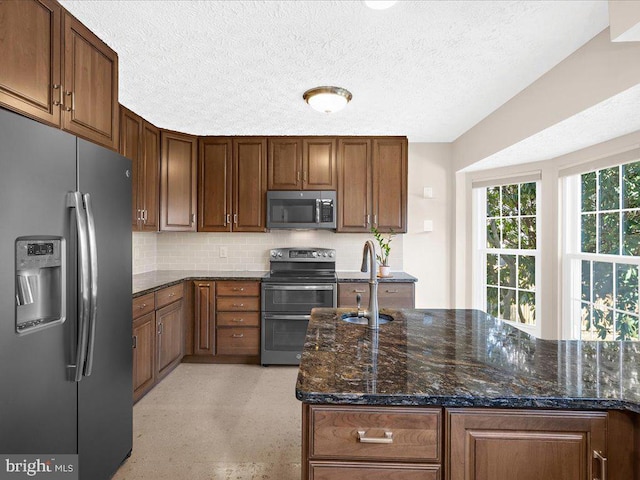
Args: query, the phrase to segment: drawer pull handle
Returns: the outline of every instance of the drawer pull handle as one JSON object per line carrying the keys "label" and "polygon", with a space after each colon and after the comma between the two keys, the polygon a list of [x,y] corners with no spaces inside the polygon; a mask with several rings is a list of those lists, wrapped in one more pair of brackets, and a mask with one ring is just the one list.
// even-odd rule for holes
{"label": "drawer pull handle", "polygon": [[241,323],[245,320],[242,318],[233,318],[232,321],[237,323]]}
{"label": "drawer pull handle", "polygon": [[243,338],[244,336],[244,334],[240,333],[242,334],[232,334],[232,337],[235,338]]}
{"label": "drawer pull handle", "polygon": [[233,304],[233,307],[244,307],[244,304],[242,303],[240,304]]}
{"label": "drawer pull handle", "polygon": [[600,464],[601,469],[600,470],[600,477],[598,478],[593,479],[595,480],[607,480],[607,458],[603,456],[601,452],[594,450],[593,453],[593,458],[598,460]]}
{"label": "drawer pull handle", "polygon": [[143,309],[146,308],[147,304],[144,303],[140,305],[139,308],[139,309]]}
{"label": "drawer pull handle", "polygon": [[169,295],[167,296],[171,297],[175,296],[175,293],[169,293]]}
{"label": "drawer pull handle", "polygon": [[399,293],[399,290],[385,290],[386,293]]}
{"label": "drawer pull handle", "polygon": [[231,290],[236,291],[244,291],[244,288],[242,287],[235,287]]}
{"label": "drawer pull handle", "polygon": [[366,290],[362,289],[364,290],[355,289],[354,288],[353,293],[366,293]]}
{"label": "drawer pull handle", "polygon": [[[393,444],[393,432],[389,431],[384,431],[384,438],[375,438],[365,437],[365,430],[357,430],[358,437],[358,441],[362,443]],[[594,454],[595,456],[595,451]]]}

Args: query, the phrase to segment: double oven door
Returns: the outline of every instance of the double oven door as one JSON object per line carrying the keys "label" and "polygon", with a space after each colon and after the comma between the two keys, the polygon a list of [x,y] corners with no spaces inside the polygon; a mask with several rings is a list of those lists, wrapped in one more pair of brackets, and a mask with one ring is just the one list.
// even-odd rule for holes
{"label": "double oven door", "polygon": [[299,365],[311,309],[318,307],[336,308],[337,300],[337,283],[270,283],[262,282],[262,297],[261,361],[262,365],[275,364]]}

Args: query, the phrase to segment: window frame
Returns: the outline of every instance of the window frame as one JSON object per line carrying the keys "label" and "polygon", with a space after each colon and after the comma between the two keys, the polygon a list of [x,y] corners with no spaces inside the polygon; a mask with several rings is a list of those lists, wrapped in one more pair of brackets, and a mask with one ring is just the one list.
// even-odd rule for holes
{"label": "window frame", "polygon": [[[472,297],[474,308],[487,312],[487,276],[487,254],[529,256],[533,256],[535,260],[535,288],[534,292],[535,304],[535,325],[525,324],[513,320],[499,319],[504,322],[537,337],[541,336],[542,311],[543,300],[540,287],[542,279],[541,248],[542,233],[544,228],[541,222],[541,214],[543,201],[541,197],[542,183],[541,178],[532,178],[528,175],[521,178],[517,177],[492,181],[486,180],[479,184],[473,186],[472,193],[473,212],[472,231],[474,249],[473,266]],[[536,248],[532,249],[495,249],[487,247],[486,233],[487,213],[487,188],[518,184],[535,183],[536,187]]]}

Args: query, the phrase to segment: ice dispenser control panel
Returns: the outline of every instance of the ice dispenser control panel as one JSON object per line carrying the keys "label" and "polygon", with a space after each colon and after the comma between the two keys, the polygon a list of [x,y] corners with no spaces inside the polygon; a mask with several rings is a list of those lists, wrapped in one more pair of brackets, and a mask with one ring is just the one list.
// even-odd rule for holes
{"label": "ice dispenser control panel", "polygon": [[64,255],[64,240],[60,237],[39,237],[21,237],[16,240],[16,255],[15,259],[16,273],[16,332],[20,334],[28,333],[63,322],[65,318],[66,292],[66,287]]}

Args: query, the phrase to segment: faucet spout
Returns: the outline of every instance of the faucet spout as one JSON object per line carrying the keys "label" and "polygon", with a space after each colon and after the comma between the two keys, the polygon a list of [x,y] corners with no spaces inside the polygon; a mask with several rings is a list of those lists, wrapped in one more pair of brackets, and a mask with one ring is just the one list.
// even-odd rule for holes
{"label": "faucet spout", "polygon": [[375,246],[371,240],[365,242],[363,250],[363,257],[362,261],[361,272],[365,272],[369,271],[370,276],[369,281],[369,306],[364,315],[368,320],[368,327],[374,329],[379,329],[379,313],[377,291],[378,283],[376,273],[376,261]]}

